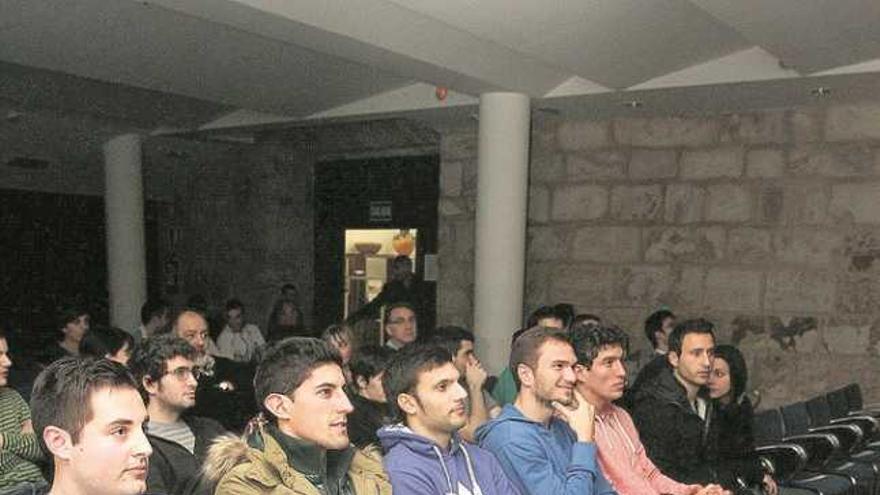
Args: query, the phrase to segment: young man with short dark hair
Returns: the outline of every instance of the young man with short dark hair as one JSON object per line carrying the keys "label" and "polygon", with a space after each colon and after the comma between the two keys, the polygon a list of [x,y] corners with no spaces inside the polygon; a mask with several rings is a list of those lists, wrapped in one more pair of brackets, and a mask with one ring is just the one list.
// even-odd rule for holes
{"label": "young man with short dark hair", "polygon": [[54,473],[50,495],[139,495],[145,492],[149,460],[152,450],[142,428],[147,420],[147,411],[134,378],[122,365],[106,360],[63,358],[54,362],[41,372],[35,382],[30,405],[33,415],[34,429],[45,453],[53,459]]}
{"label": "young man with short dark hair", "polygon": [[19,393],[8,384],[9,373],[12,363],[8,341],[4,332],[0,328],[0,467],[0,492],[26,488],[37,489],[44,488],[46,484],[37,463],[44,460],[37,437],[34,433],[30,410]]}
{"label": "young man with short dark hair", "polygon": [[682,484],[664,475],[649,459],[630,415],[623,409],[612,403],[623,395],[626,372],[623,364],[628,346],[628,338],[623,331],[613,326],[577,325],[572,329],[571,337],[577,359],[575,370],[578,391],[596,409],[596,429],[594,437],[598,450],[599,463],[603,472],[620,495],[714,495],[724,493],[720,486],[714,485],[704,487],[697,484]]}
{"label": "young man with short dark hair", "polygon": [[142,306],[140,311],[141,323],[140,327],[130,332],[134,339],[136,344],[140,344],[144,340],[158,334],[162,333],[169,322],[170,310],[170,305],[165,301],[161,299],[148,299]]}
{"label": "young man with short dark hair", "polygon": [[196,350],[184,340],[172,335],[160,335],[145,340],[141,347],[137,348],[130,362],[132,372],[148,399],[149,421],[146,426],[148,437],[153,448],[147,485],[150,492],[175,494],[188,493],[198,484],[200,469],[211,443],[225,432],[224,428],[212,419],[183,414],[196,405],[196,393],[197,381],[201,373],[195,364]]}
{"label": "young man with short dark hair", "polygon": [[669,337],[668,365],[638,388],[634,397],[632,416],[651,460],[667,475],[681,482],[705,484],[717,481],[711,460],[715,458],[717,432],[711,419],[712,411],[711,401],[706,398],[704,387],[708,382],[713,363],[715,341],[713,324],[704,319],[694,319],[679,323]]}
{"label": "young man with short dark hair", "polygon": [[383,315],[384,329],[387,339],[385,345],[389,348],[396,351],[416,341],[418,334],[418,322],[416,310],[414,306],[407,302],[396,302],[386,306]]}
{"label": "young man with short dark hair", "polygon": [[225,438],[212,445],[205,467],[206,476],[217,483],[215,491],[216,495],[250,495],[274,493],[281,494],[290,493],[348,495],[386,495],[392,492],[380,463],[350,446],[347,428],[347,416],[353,409],[343,389],[345,384],[340,357],[336,351],[319,339],[293,337],[281,341],[269,347],[258,367],[254,381],[257,399],[269,424],[257,427],[246,439]]}
{"label": "young man with short dark hair", "polygon": [[387,365],[393,353],[390,349],[375,345],[361,347],[354,352],[350,365],[351,379],[350,387],[351,391],[350,398],[354,409],[348,416],[348,431],[351,442],[358,448],[379,447],[377,432],[385,423],[387,418],[387,400],[382,383]]}
{"label": "young man with short dark hair", "polygon": [[383,380],[396,425],[383,428],[378,433],[386,452],[384,463],[395,493],[402,494],[440,495],[459,494],[507,495],[517,493],[491,453],[459,439],[457,433],[467,422],[466,406],[467,392],[459,383],[459,374],[448,351],[443,347],[428,345],[414,345],[403,349],[393,357]]}
{"label": "young man with short dark hair", "polygon": [[217,338],[217,347],[220,354],[238,363],[250,363],[257,360],[262,349],[265,345],[265,341],[259,328],[255,324],[245,322],[245,309],[243,303],[237,299],[230,299],[226,304],[224,315],[227,323]]}
{"label": "young man with short dark hair", "polygon": [[476,429],[490,419],[496,417],[500,414],[501,408],[484,388],[488,375],[474,352],[475,339],[473,333],[455,325],[437,328],[430,344],[444,346],[453,357],[453,363],[459,372],[461,383],[468,392],[468,422],[459,432],[462,438],[473,443]]}
{"label": "young man with short dark hair", "polygon": [[500,416],[484,425],[476,432],[480,445],[494,453],[509,477],[523,495],[581,495],[614,494],[613,490],[599,468],[596,458],[596,446],[593,440],[594,430],[594,408],[575,389],[575,353],[565,333],[545,328],[535,328],[525,332],[514,342],[509,364],[518,389],[515,402],[504,407]]}

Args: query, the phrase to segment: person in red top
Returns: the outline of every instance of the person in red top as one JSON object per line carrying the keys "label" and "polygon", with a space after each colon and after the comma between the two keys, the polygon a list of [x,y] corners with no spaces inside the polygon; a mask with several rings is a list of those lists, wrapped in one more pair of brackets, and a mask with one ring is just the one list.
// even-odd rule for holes
{"label": "person in red top", "polygon": [[598,449],[598,457],[601,470],[619,495],[721,495],[730,493],[717,485],[689,485],[680,483],[664,475],[647,456],[631,417],[626,411],[612,403],[623,396],[626,372],[623,362],[628,344],[628,339],[625,333],[616,327],[591,324],[580,325],[572,329],[571,337],[578,363],[574,366],[577,381],[576,388],[588,402],[594,406],[596,413],[594,440]]}

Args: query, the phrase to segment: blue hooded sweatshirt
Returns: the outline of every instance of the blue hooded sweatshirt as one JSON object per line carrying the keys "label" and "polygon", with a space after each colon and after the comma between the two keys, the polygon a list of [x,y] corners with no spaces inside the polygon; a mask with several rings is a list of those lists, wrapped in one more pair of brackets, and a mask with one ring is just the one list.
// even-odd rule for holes
{"label": "blue hooded sweatshirt", "polygon": [[564,421],[554,418],[550,420],[549,427],[526,418],[512,403],[504,406],[499,416],[478,428],[476,436],[480,446],[493,453],[510,479],[523,495],[606,495],[615,493],[597,464],[595,443],[577,442],[574,433]]}
{"label": "blue hooded sweatshirt", "polygon": [[385,426],[377,432],[386,454],[383,461],[384,467],[390,478],[394,495],[499,495],[518,494],[493,455],[477,446],[463,442],[454,435],[448,450],[443,449],[431,440],[415,433],[404,425]]}

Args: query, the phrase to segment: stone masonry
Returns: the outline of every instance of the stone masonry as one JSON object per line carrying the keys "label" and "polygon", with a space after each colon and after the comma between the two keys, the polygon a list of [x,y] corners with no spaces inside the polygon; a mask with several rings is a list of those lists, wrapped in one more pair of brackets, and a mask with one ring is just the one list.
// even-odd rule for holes
{"label": "stone masonry", "polygon": [[[624,118],[607,121],[546,121],[533,123],[525,314],[541,304],[567,302],[623,326],[632,337],[632,352],[649,352],[641,323],[651,311],[667,305],[682,317],[706,316],[716,323],[720,342],[737,344],[744,352],[751,368],[751,388],[761,392],[761,407],[787,404],[853,381],[861,382],[870,400],[880,398],[880,229],[880,102],[693,117]],[[469,324],[472,318],[474,217],[476,174],[476,131],[470,128],[446,132],[441,140],[441,190],[438,299],[439,323]]]}

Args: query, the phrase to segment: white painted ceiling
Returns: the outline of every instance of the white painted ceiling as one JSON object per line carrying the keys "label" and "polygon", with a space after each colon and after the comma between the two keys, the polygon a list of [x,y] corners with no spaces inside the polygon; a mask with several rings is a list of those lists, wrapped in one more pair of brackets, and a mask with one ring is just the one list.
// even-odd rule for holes
{"label": "white painted ceiling", "polygon": [[[481,92],[502,90],[528,93],[543,107],[604,116],[629,112],[619,102],[633,99],[645,103],[640,111],[706,111],[723,103],[730,110],[789,105],[817,85],[833,85],[834,95],[869,95],[880,77],[880,0],[165,0],[0,0],[0,63],[0,74],[13,64],[199,100],[215,105],[224,115],[211,115],[195,126],[189,118],[175,124],[187,128],[236,127],[344,118],[356,119],[421,112],[434,113],[472,106]],[[440,102],[433,94],[436,85],[450,88],[449,97]],[[0,99],[15,100],[0,92]]]}

